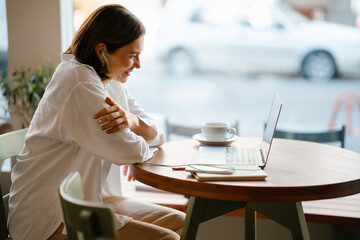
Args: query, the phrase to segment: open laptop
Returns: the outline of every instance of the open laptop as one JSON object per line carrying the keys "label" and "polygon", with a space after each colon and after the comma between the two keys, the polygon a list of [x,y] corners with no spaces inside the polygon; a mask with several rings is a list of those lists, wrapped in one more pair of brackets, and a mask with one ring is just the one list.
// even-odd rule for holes
{"label": "open laptop", "polygon": [[272,104],[270,112],[263,136],[262,142],[260,148],[244,148],[236,146],[223,147],[205,146],[200,146],[198,160],[197,164],[207,164],[217,166],[256,166],[264,168],[267,162],[272,142],[274,135],[281,110],[282,106],[282,103],[277,93],[275,93]]}

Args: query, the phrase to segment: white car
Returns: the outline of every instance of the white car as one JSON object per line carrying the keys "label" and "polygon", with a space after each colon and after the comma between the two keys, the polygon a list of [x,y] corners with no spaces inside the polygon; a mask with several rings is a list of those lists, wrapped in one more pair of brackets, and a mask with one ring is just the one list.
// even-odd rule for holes
{"label": "white car", "polygon": [[301,72],[307,78],[325,80],[341,75],[360,75],[360,30],[355,27],[320,21],[310,21],[285,3],[267,4],[262,4],[257,1],[224,0],[220,1],[183,1],[169,0],[164,8],[163,16],[158,38],[158,51],[159,55],[166,65],[168,72],[174,75],[181,76],[189,75],[196,70],[250,73],[258,73],[267,72],[289,74],[297,74]]}

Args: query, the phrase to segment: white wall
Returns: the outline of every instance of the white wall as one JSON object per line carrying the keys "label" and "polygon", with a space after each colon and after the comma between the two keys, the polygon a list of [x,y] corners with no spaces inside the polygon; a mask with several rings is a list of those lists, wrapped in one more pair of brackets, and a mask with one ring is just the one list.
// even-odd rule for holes
{"label": "white wall", "polygon": [[[45,58],[48,58],[53,66],[58,65],[60,61],[61,45],[60,11],[60,0],[6,0],[7,13],[8,35],[8,71],[9,80],[12,81],[12,74],[15,69],[19,67],[30,68],[34,70],[39,66],[45,62]],[[10,120],[15,127],[20,129],[21,125],[16,116],[12,115]]]}
{"label": "white wall", "polygon": [[[8,60],[9,72],[12,73],[16,67],[24,66],[25,67],[35,68],[43,63],[45,57],[49,57],[54,66],[60,62],[61,41],[60,20],[60,7],[59,0],[6,0],[7,10],[8,34]],[[10,76],[11,81],[11,73]]]}

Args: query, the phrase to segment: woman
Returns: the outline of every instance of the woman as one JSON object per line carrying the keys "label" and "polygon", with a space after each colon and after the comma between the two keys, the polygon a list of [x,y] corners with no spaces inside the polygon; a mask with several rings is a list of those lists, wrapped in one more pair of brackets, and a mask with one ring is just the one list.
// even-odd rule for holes
{"label": "woman", "polygon": [[156,122],[147,115],[130,94],[124,85],[133,70],[140,67],[139,56],[143,48],[145,30],[141,22],[125,8],[119,5],[108,5],[99,8],[86,20],[77,33],[70,47],[62,57],[62,62],[57,68],[48,86],[30,125],[25,142],[25,147],[12,171],[12,184],[10,195],[9,231],[13,239],[66,239],[66,235],[62,235],[64,225],[58,191],[60,184],[71,172],[79,171],[82,178],[85,200],[109,203],[113,205],[116,213],[119,239],[173,239],[178,239],[183,224],[184,214],[171,209],[121,198],[119,165],[132,164],[150,159],[153,153],[149,147],[161,145],[164,141],[164,135]]}

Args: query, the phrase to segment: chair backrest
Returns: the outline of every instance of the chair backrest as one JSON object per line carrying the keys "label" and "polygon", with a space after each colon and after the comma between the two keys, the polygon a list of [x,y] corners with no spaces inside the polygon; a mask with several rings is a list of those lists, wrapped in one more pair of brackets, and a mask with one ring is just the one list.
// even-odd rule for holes
{"label": "chair backrest", "polygon": [[68,235],[68,239],[72,240],[89,239],[101,239],[102,237],[111,238],[116,237],[117,233],[114,215],[110,207],[104,204],[86,201],[83,200],[83,190],[80,175],[77,171],[69,175],[60,185],[59,192],[63,213],[66,228]]}
{"label": "chair backrest", "polygon": [[307,141],[322,143],[324,143],[339,142],[341,147],[344,148],[345,144],[345,126],[342,126],[340,129],[321,132],[311,132],[311,133],[288,131],[277,129],[274,136],[276,138],[280,138],[291,139]]}
{"label": "chair backrest", "polygon": [[23,148],[25,140],[25,137],[28,129],[26,128],[24,129],[18,130],[3,134],[0,135],[0,162],[9,158],[17,155]]}
{"label": "chair backrest", "polygon": [[[192,126],[184,125],[176,123],[170,122],[167,118],[166,123],[166,137],[167,141],[171,140],[171,135],[176,135],[185,137],[189,137],[189,138],[196,134],[201,133],[202,129],[201,130],[201,126],[196,126],[198,127]],[[231,124],[231,127],[235,128],[237,132],[237,135],[239,135],[239,122],[240,121],[236,120]]]}
{"label": "chair backrest", "polygon": [[[3,134],[0,135],[0,162],[1,162],[20,153],[24,146],[25,138],[28,128],[23,129]],[[7,215],[5,209],[7,209],[9,195],[6,195],[1,198],[0,211],[0,240],[6,239],[8,238],[7,219]],[[2,193],[1,186],[0,187],[0,193],[2,197]]]}

